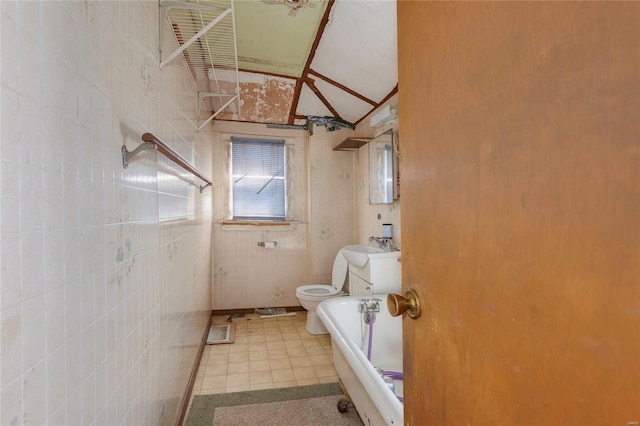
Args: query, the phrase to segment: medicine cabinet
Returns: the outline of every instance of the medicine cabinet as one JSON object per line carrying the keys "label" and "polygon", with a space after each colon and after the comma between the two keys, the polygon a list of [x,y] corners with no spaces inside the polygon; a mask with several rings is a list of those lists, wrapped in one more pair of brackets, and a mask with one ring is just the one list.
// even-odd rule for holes
{"label": "medicine cabinet", "polygon": [[368,145],[369,151],[369,204],[392,204],[399,195],[399,181],[398,164],[397,145],[394,141],[394,135],[393,130],[388,130],[370,141]]}

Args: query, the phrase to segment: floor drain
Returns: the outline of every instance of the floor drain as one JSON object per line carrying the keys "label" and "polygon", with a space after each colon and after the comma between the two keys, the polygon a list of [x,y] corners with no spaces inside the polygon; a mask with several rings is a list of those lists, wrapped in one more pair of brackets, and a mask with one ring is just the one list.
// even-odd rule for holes
{"label": "floor drain", "polygon": [[210,328],[207,340],[207,344],[216,344],[233,343],[233,339],[234,335],[233,330],[234,329],[233,324],[227,324],[223,325],[212,325]]}

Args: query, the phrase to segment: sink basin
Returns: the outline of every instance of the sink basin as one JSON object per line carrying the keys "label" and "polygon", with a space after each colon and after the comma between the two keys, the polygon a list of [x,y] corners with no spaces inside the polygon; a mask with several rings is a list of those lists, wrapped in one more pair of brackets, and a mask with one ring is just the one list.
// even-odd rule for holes
{"label": "sink basin", "polygon": [[350,246],[345,246],[342,250],[343,255],[344,255],[349,263],[355,267],[362,268],[372,259],[396,258],[400,257],[400,251],[387,251],[381,248],[368,245],[352,245]]}

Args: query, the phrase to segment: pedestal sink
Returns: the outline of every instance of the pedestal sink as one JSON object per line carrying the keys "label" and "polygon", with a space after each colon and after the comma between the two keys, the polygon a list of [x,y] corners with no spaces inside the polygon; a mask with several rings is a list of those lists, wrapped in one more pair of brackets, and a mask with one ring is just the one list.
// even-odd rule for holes
{"label": "pedestal sink", "polygon": [[357,268],[363,268],[372,259],[397,259],[400,255],[400,251],[388,251],[381,248],[368,245],[350,245],[342,248],[342,252],[349,264]]}

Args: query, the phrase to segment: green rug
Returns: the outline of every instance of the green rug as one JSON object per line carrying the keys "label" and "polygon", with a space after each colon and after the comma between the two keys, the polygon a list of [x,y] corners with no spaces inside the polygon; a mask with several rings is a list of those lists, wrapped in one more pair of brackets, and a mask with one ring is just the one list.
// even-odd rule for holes
{"label": "green rug", "polygon": [[363,425],[354,408],[350,407],[347,413],[339,413],[336,406],[337,402],[343,396],[337,383],[324,384],[252,391],[195,396],[185,422],[184,426],[245,425],[304,425]]}

